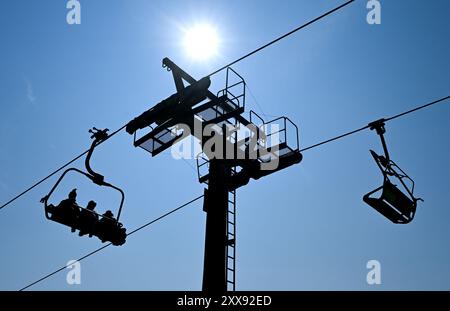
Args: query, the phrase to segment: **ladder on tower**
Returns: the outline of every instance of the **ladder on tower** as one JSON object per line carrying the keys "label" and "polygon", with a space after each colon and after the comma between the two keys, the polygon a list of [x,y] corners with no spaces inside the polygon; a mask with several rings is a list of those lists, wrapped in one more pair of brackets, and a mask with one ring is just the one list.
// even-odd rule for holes
{"label": "ladder on tower", "polygon": [[[203,290],[235,291],[236,279],[236,189],[247,184],[250,179],[256,180],[300,162],[302,158],[299,148],[298,127],[285,116],[266,122],[254,112],[250,110],[250,121],[242,116],[245,109],[246,87],[245,80],[230,67],[226,68],[225,88],[214,94],[209,89],[211,81],[208,76],[197,81],[167,58],[163,58],[163,66],[172,72],[177,92],[154,106],[129,122],[126,126],[126,131],[130,134],[134,134],[134,146],[143,148],[154,156],[169,148],[186,134],[196,137],[201,143],[202,151],[197,156],[197,170],[199,182],[208,185],[204,197],[204,210],[207,214]],[[222,153],[217,152],[214,140],[214,148],[204,148],[204,144],[215,135],[219,135],[223,144]],[[203,133],[207,126],[211,134]],[[293,135],[293,139],[288,139],[288,132]],[[213,164],[210,171],[210,161],[214,158]],[[215,181],[209,185],[210,178]],[[196,129],[197,124],[201,130]],[[292,130],[287,130],[288,125]]]}
{"label": "ladder on tower", "polygon": [[226,273],[227,287],[227,291],[235,291],[236,279],[236,189],[228,192],[228,199],[227,222],[227,236],[226,259]]}

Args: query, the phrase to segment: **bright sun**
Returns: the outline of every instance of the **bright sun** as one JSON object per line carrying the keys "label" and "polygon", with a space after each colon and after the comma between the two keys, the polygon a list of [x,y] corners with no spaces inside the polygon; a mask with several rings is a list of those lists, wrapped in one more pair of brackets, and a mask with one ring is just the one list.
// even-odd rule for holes
{"label": "bright sun", "polygon": [[215,29],[211,26],[207,24],[199,24],[185,31],[185,35],[183,43],[190,57],[194,59],[201,60],[205,60],[217,54],[217,52],[219,41],[217,33]]}

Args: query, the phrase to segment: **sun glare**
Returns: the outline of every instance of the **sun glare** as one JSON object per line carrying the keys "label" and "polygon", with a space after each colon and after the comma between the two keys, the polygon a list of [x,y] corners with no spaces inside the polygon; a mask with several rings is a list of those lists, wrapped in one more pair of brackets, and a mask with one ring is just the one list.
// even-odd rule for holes
{"label": "sun glare", "polygon": [[189,56],[194,59],[200,60],[204,60],[208,59],[217,54],[217,52],[219,41],[217,33],[215,29],[211,26],[207,24],[200,24],[202,25],[197,25],[185,31],[185,35],[183,43],[186,50]]}

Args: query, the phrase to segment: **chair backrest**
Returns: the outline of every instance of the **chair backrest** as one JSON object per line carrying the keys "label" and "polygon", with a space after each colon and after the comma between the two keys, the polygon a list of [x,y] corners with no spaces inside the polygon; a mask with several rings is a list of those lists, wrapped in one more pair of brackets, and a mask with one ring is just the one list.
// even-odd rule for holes
{"label": "chair backrest", "polygon": [[[414,201],[409,198],[398,189],[398,187],[393,184],[387,179],[382,186],[364,195],[363,201],[394,223],[399,224],[405,224],[411,222],[414,217],[416,209],[416,201]],[[381,192],[380,197],[372,197],[372,195]]]}
{"label": "chair backrest", "polygon": [[400,191],[397,186],[393,184],[388,180],[386,180],[383,185],[382,195],[380,199],[384,200],[392,206],[401,214],[405,216],[407,219],[413,219],[416,208],[416,203],[405,195],[404,193]]}

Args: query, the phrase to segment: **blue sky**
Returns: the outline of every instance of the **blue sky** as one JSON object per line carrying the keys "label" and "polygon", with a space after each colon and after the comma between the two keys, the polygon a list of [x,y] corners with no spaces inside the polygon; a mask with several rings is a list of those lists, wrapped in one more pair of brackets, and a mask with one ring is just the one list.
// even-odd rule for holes
{"label": "blue sky", "polygon": [[[1,51],[0,66],[0,140],[0,202],[4,202],[90,145],[87,130],[93,126],[114,129],[175,92],[171,75],[161,68],[161,59],[167,56],[195,77],[200,78],[236,58],[336,6],[343,1],[320,0],[312,1],[81,1],[81,25],[67,25],[65,1],[10,1],[3,1],[0,16]],[[415,220],[410,225],[393,225],[362,202],[362,195],[380,185],[382,179],[368,149],[382,150],[377,136],[370,130],[306,152],[301,164],[238,189],[237,290],[450,290],[450,211],[448,207],[450,106],[446,103],[387,124],[387,138],[392,158],[416,180],[417,193],[426,200],[420,204]],[[382,1],[382,24],[370,26],[366,22],[366,0],[359,0],[342,11],[233,66],[247,81],[261,108],[249,96],[247,108],[277,116],[286,115],[300,126],[300,143],[302,147],[450,94],[450,43],[450,3],[444,0],[422,1]],[[131,237],[123,247],[110,247],[81,263],[82,285],[67,286],[65,271],[33,287],[37,290],[201,290],[205,215],[200,201]],[[129,229],[134,228],[201,194],[204,189],[191,166],[171,158],[168,152],[152,158],[145,151],[133,147],[131,135],[121,133],[96,150],[91,165],[127,192],[122,221]],[[54,177],[0,212],[1,244],[0,290],[16,290],[101,245],[97,239],[79,238],[64,227],[46,220],[39,200],[55,182]],[[220,55],[207,62],[193,62],[182,47],[182,28],[197,22],[214,24],[222,39]],[[79,189],[79,201],[99,200],[99,209],[115,209],[119,202],[117,194],[96,187],[75,175],[65,181],[55,199],[62,199],[74,185]],[[370,286],[366,284],[366,263],[373,258],[381,263],[382,285]],[[219,90],[224,86],[213,81],[212,89]]]}

